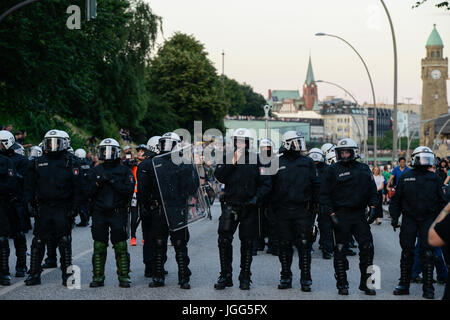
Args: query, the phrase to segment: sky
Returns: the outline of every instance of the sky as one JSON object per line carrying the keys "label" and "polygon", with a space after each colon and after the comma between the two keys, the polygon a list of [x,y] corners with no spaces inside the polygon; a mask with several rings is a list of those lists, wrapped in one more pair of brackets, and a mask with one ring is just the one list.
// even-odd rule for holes
{"label": "sky", "polygon": [[[373,101],[369,80],[362,63],[350,47],[340,40],[329,37],[316,37],[315,33],[322,32],[340,36],[353,45],[365,60],[373,80],[377,102],[393,103],[394,62],[392,37],[387,17],[380,0],[225,0],[146,0],[156,14],[162,17],[164,35],[159,37],[158,45],[178,31],[190,34],[204,44],[210,58],[220,74],[222,70],[222,51],[225,51],[225,74],[229,77],[249,84],[267,99],[268,89],[289,90],[301,89],[306,77],[309,55],[311,56],[315,79],[337,83],[351,92],[360,103]],[[436,0],[430,0],[419,8],[411,9],[416,0],[385,0],[392,18],[396,35],[398,55],[398,103],[409,103],[421,103],[422,88],[421,71],[421,59],[426,56],[425,45],[435,22],[444,44],[444,57],[450,56],[450,12],[435,7]],[[350,99],[341,90],[327,84],[318,84],[320,101],[329,95]],[[447,91],[450,98],[450,81],[447,81]]]}

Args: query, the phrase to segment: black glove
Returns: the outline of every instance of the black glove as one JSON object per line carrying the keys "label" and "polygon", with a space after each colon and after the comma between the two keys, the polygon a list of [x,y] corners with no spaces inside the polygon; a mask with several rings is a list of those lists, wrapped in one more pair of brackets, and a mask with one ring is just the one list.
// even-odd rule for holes
{"label": "black glove", "polygon": [[109,173],[105,172],[103,172],[102,176],[102,180],[107,183],[111,183],[113,182],[112,177]]}
{"label": "black glove", "polygon": [[258,206],[259,202],[259,200],[257,196],[252,197],[248,202],[247,205],[254,206]]}
{"label": "black glove", "polygon": [[399,223],[398,218],[392,218],[391,223],[392,228],[393,226],[394,232],[396,232],[396,229],[400,227]]}
{"label": "black glove", "polygon": [[370,209],[368,213],[367,220],[368,224],[372,224],[375,220],[376,219],[375,212],[375,208],[371,207],[370,208]]}
{"label": "black glove", "polygon": [[149,209],[148,211],[144,205],[140,205],[139,208],[139,210],[141,217],[145,218],[150,217],[150,214]]}

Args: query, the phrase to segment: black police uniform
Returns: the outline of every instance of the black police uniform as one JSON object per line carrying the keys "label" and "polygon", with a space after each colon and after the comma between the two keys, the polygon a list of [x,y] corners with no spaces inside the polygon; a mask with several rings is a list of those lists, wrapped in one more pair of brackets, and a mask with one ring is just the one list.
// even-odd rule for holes
{"label": "black police uniform", "polygon": [[374,249],[372,236],[365,212],[367,206],[375,207],[378,200],[378,196],[375,183],[371,172],[368,166],[355,160],[351,160],[347,162],[340,161],[328,167],[324,172],[321,180],[320,202],[326,214],[335,213],[335,217],[338,223],[333,225],[335,241],[334,256],[334,261],[335,275],[337,282],[337,287],[340,294],[348,294],[348,283],[346,273],[348,266],[348,262],[345,252],[345,246],[349,238],[349,234],[353,234],[359,245],[359,250],[361,279],[359,289],[371,295],[375,294],[374,290],[367,288],[366,282],[370,275],[367,270],[373,263]]}
{"label": "black police uniform", "polygon": [[128,237],[126,228],[128,219],[127,206],[133,194],[135,183],[134,177],[130,169],[120,163],[120,159],[106,161],[91,169],[87,175],[87,192],[92,202],[92,235],[94,242],[93,265],[94,267],[92,287],[103,285],[104,277],[104,269],[108,243],[110,238],[114,248],[116,257],[117,272],[120,286],[125,287],[129,287],[129,271],[130,259],[126,241]]}
{"label": "black police uniform", "polygon": [[[89,218],[90,214],[89,212],[88,195],[83,192],[81,199],[82,199],[77,209],[77,213],[79,214],[80,218],[80,223],[76,226],[87,226],[89,223]],[[93,165],[90,159],[84,158],[86,159],[78,159],[80,170],[80,174],[81,178],[80,178],[82,186],[81,190],[85,190],[85,186],[87,183],[87,176],[89,171]]]}
{"label": "black police uniform", "polygon": [[7,208],[10,226],[10,235],[14,242],[16,253],[16,277],[24,277],[27,271],[26,258],[27,244],[25,235],[28,231],[28,217],[25,209],[25,205],[23,197],[24,187],[24,180],[28,170],[29,160],[24,156],[16,153],[10,149],[6,154],[12,161],[16,169],[17,177],[18,178],[19,192],[15,198],[11,200]]}
{"label": "black police uniform", "polygon": [[277,228],[277,233],[279,241],[279,258],[281,265],[281,278],[279,288],[282,289],[290,288],[292,283],[292,276],[291,267],[293,256],[293,243],[297,246],[299,253],[299,267],[301,271],[301,285],[303,291],[309,291],[312,284],[311,273],[311,257],[312,235],[315,217],[310,209],[313,204],[318,202],[318,196],[320,188],[320,182],[315,163],[311,158],[301,155],[300,152],[285,150],[279,158],[279,165],[278,172],[271,177],[272,182],[271,197],[272,204],[275,212]]}
{"label": "black police uniform", "polygon": [[[323,206],[319,206],[318,211],[318,216],[317,218],[318,222],[318,226],[320,233],[319,244],[322,249],[323,254],[324,258],[331,258],[333,251],[333,233],[332,224],[329,216],[322,207]],[[320,180],[323,175],[328,165],[323,162],[316,163],[316,165]]]}
{"label": "black police uniform", "polygon": [[21,192],[15,167],[11,159],[0,154],[0,285],[10,285],[9,260],[10,251],[8,238],[11,234],[9,214],[8,213],[8,208],[12,205],[11,201],[19,197]]}
{"label": "black police uniform", "polygon": [[[189,231],[187,226],[176,231],[169,231],[168,225],[161,198],[160,192],[164,193],[166,204],[166,208],[173,207],[180,208],[186,206],[186,200],[184,195],[198,189],[199,185],[190,185],[189,180],[183,174],[188,172],[184,170],[184,163],[180,167],[173,163],[170,157],[160,158],[160,165],[162,165],[169,171],[177,171],[181,174],[178,176],[180,184],[174,182],[174,188],[170,192],[167,190],[161,190],[158,184],[154,169],[153,158],[149,158],[145,160],[139,165],[137,173],[138,187],[137,199],[142,209],[142,211],[145,246],[148,238],[150,238],[149,247],[144,249],[147,253],[144,262],[146,265],[151,264],[151,273],[153,276],[153,281],[148,285],[151,287],[159,287],[164,285],[164,264],[167,259],[167,242],[169,235],[175,250],[175,256],[178,267],[178,274],[179,284],[181,288],[186,289],[190,288],[189,282],[191,274],[189,267],[190,260],[188,254],[187,244],[190,236]],[[154,254],[152,254],[152,246],[154,246]]]}
{"label": "black police uniform", "polygon": [[[138,182],[138,194],[137,192],[138,209],[140,214],[142,226],[142,233],[144,242],[143,249],[143,262],[145,266],[145,277],[149,278],[153,277],[153,261],[155,254],[156,249],[154,240],[151,236],[151,217],[148,210],[150,206],[149,206],[148,202],[146,206],[142,205],[142,201],[149,201],[148,197],[155,199],[159,197],[159,192],[157,184],[151,187],[152,189],[147,186],[147,187],[143,189],[152,190],[156,193],[152,195],[147,195],[143,200],[139,193],[140,187]],[[148,150],[145,153],[146,158],[140,165],[140,166],[146,161],[146,166],[151,165],[151,159],[158,154]],[[148,172],[148,168],[143,171],[138,168],[136,175],[137,178]],[[166,256],[162,263],[164,264],[166,262],[167,256]],[[154,199],[153,203],[154,207],[156,205],[156,201]],[[156,183],[156,178],[153,179],[152,182]],[[150,181],[147,176],[146,182]],[[149,174],[153,174],[154,177],[154,172]]]}
{"label": "black police uniform", "polygon": [[53,236],[57,241],[61,256],[60,260],[62,273],[63,285],[66,285],[67,280],[71,275],[67,273],[67,269],[72,263],[71,233],[72,225],[72,215],[73,209],[78,205],[80,193],[79,186],[80,186],[79,179],[80,170],[73,161],[71,155],[66,151],[60,152],[48,153],[34,160],[30,165],[25,184],[25,201],[28,203],[36,203],[38,209],[36,210],[38,215],[35,219],[34,237],[32,242],[31,253],[30,274],[26,281],[26,285],[33,285],[40,284],[41,264],[45,249],[45,243]]}
{"label": "black police uniform", "polygon": [[447,203],[442,190],[442,181],[438,175],[424,168],[415,168],[405,173],[400,177],[395,194],[391,200],[389,208],[393,226],[397,225],[400,215],[403,215],[402,222],[400,229],[400,245],[402,249],[400,264],[401,275],[398,287],[395,288],[394,294],[398,295],[403,294],[408,294],[411,275],[411,271],[414,259],[414,252],[417,235],[419,236],[421,245],[419,249],[419,256],[423,271],[423,291],[424,295],[430,298],[434,295],[433,280],[433,273],[434,265],[433,250],[428,243],[428,230],[435,219]]}
{"label": "black police uniform", "polygon": [[222,213],[219,219],[218,235],[218,242],[221,270],[218,281],[215,285],[215,289],[222,289],[232,286],[232,247],[233,235],[239,225],[239,237],[241,241],[241,271],[239,277],[241,290],[249,290],[250,283],[252,256],[252,247],[258,235],[258,214],[256,204],[262,201],[268,193],[270,189],[270,178],[261,175],[256,154],[245,149],[245,153],[240,157],[246,157],[243,159],[238,159],[237,164],[227,164],[227,158],[232,159],[234,155],[225,156],[222,164],[218,165],[215,171],[215,176],[217,180],[225,185],[225,191],[222,200]]}

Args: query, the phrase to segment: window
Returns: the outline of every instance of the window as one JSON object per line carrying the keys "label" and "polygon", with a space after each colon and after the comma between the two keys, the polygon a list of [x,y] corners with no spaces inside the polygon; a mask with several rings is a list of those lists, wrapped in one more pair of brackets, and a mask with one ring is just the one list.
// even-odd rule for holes
{"label": "window", "polygon": [[434,51],[431,52],[431,57],[434,57]]}
{"label": "window", "polygon": [[440,51],[437,51],[436,54],[437,57],[440,57]]}

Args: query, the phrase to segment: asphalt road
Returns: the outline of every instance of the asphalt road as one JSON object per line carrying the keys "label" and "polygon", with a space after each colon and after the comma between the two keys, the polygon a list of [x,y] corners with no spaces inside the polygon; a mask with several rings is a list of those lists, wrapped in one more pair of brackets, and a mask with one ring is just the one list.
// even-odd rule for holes
{"label": "asphalt road", "polygon": [[[277,257],[260,251],[252,262],[252,286],[250,291],[241,291],[238,286],[239,262],[239,240],[235,236],[233,265],[234,275],[234,287],[217,292],[213,287],[219,273],[219,260],[217,244],[217,230],[220,205],[214,204],[212,213],[213,219],[196,222],[190,226],[191,239],[188,245],[189,254],[191,261],[190,267],[193,274],[191,278],[191,290],[180,289],[177,284],[177,266],[175,261],[173,247],[168,246],[168,259],[165,267],[170,272],[166,277],[166,286],[161,288],[148,288],[149,279],[144,277],[144,267],[142,255],[142,239],[140,229],[138,229],[138,245],[129,249],[131,256],[131,272],[132,287],[128,289],[118,287],[114,255],[111,244],[108,249],[105,286],[101,288],[88,288],[92,275],[91,257],[92,253],[92,241],[90,229],[76,227],[73,231],[73,263],[81,269],[81,288],[71,290],[62,286],[60,269],[47,269],[42,276],[42,285],[30,287],[25,286],[22,278],[15,278],[12,272],[12,285],[8,287],[0,287],[0,300],[28,300],[91,300],[100,299],[129,300],[133,299],[170,300],[214,300],[218,299],[229,300],[297,300],[301,299],[320,300],[423,300],[421,285],[411,284],[410,296],[394,296],[392,292],[399,277],[399,266],[400,252],[398,233],[394,233],[389,223],[390,219],[385,217],[382,224],[372,226],[375,250],[374,264],[380,267],[381,285],[375,297],[365,295],[358,290],[359,278],[358,256],[349,257],[350,267],[348,274],[350,289],[350,296],[339,296],[336,290],[332,260],[323,260],[316,241],[314,245],[315,252],[312,257],[312,277],[313,281],[312,292],[308,293],[301,292],[299,282],[298,258],[296,252],[292,269],[294,276],[292,289],[284,290],[277,289],[279,278],[280,265]],[[15,251],[11,240],[10,270],[14,272],[15,260]],[[444,285],[435,284],[436,299],[442,298]],[[28,244],[31,245],[31,234],[27,234]]]}

